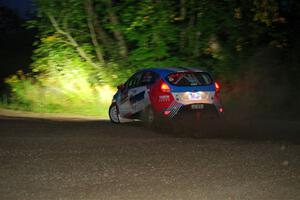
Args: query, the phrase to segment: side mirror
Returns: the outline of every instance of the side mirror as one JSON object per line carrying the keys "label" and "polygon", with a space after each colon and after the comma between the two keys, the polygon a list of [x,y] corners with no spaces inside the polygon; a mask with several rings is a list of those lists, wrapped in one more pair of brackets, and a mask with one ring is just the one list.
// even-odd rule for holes
{"label": "side mirror", "polygon": [[122,91],[124,89],[125,85],[123,84],[121,84],[117,86],[117,89]]}

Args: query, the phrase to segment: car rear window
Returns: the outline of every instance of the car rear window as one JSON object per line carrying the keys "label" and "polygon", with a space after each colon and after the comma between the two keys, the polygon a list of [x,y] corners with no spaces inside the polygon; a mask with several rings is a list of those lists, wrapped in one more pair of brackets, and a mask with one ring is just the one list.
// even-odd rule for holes
{"label": "car rear window", "polygon": [[158,77],[159,76],[155,73],[150,71],[145,71],[147,72],[144,72],[141,78],[141,83],[139,84],[144,85],[149,85],[155,82],[155,81]]}
{"label": "car rear window", "polygon": [[167,76],[166,78],[169,83],[176,86],[196,86],[209,85],[213,82],[211,77],[208,73],[204,72],[175,72],[177,73],[172,73]]}

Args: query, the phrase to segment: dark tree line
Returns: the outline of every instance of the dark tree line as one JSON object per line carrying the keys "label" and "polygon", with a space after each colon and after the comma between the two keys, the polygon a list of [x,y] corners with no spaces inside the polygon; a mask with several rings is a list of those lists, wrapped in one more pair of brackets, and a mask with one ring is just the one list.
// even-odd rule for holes
{"label": "dark tree line", "polygon": [[115,70],[117,65],[118,70],[124,73],[129,70],[143,67],[176,65],[197,66],[207,68],[217,73],[224,73],[231,72],[239,67],[239,62],[242,57],[247,55],[258,46],[270,46],[278,48],[288,48],[291,41],[289,37],[289,28],[293,15],[297,14],[297,10],[292,10],[299,6],[298,1],[252,0],[241,1],[233,0],[163,0],[144,0],[140,1],[130,0],[68,0],[64,1],[52,0],[36,0],[38,11],[38,18],[30,24],[40,30],[40,39],[37,43],[38,53],[35,54],[36,63],[40,64],[39,59],[44,59],[48,56],[47,52],[69,48],[70,54],[74,53],[81,57],[82,61],[87,63],[95,69],[110,71],[109,67]]}
{"label": "dark tree line", "polygon": [[[6,80],[13,89],[16,100],[30,104],[36,100],[32,98],[32,91],[37,91],[36,95],[48,95],[48,99],[42,101],[42,105],[56,95],[61,95],[60,99],[74,102],[90,100],[94,103],[95,94],[101,93],[98,87],[106,84],[114,86],[122,82],[137,69],[148,67],[183,66],[201,67],[210,71],[222,81],[231,99],[242,102],[241,97],[245,97],[247,102],[252,102],[253,109],[258,103],[270,98],[273,101],[280,99],[273,107],[266,101],[260,104],[266,108],[282,107],[291,99],[300,99],[296,89],[300,87],[299,49],[300,43],[298,37],[300,32],[299,23],[299,1],[294,0],[144,0],[34,0],[36,7],[36,17],[27,23],[27,28],[34,28],[38,32],[34,46],[31,68],[32,72],[25,75],[21,73]],[[275,95],[288,91],[288,93],[279,98]],[[87,97],[82,97],[85,92]]]}

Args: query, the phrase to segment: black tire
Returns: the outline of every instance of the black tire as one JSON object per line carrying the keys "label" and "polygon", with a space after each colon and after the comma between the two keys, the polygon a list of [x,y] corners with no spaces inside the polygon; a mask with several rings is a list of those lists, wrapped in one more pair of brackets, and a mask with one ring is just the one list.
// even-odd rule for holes
{"label": "black tire", "polygon": [[116,124],[120,123],[119,114],[118,108],[116,104],[114,102],[109,108],[109,114],[108,112],[110,120],[112,123],[116,123]]}

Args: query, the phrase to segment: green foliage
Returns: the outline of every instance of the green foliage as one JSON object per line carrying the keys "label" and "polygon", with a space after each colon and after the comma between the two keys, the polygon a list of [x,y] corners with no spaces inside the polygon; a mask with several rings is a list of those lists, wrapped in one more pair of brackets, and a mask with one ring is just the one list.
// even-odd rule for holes
{"label": "green foliage", "polygon": [[[162,1],[144,0],[140,1],[128,0],[117,2],[110,0],[86,0],[82,1],[74,0],[58,1],[36,0],[39,16],[33,25],[40,29],[41,37],[46,39],[56,38],[58,44],[55,48],[65,48],[77,57],[76,46],[72,45],[66,36],[60,33],[49,18],[50,15],[55,17],[59,27],[70,35],[94,62],[99,65],[95,55],[96,47],[91,40],[92,35],[87,22],[87,16],[93,16],[92,20],[94,29],[105,60],[105,64],[110,63],[111,69],[107,68],[101,69],[103,74],[107,73],[111,74],[113,69],[118,71],[114,76],[120,77],[119,71],[130,74],[137,69],[156,66],[185,65],[207,68],[218,74],[232,70],[236,70],[240,56],[248,52],[250,47],[263,43],[278,46],[283,46],[284,34],[274,31],[278,25],[284,22],[284,18],[280,15],[278,2],[271,0],[252,0],[242,1],[228,0],[224,1],[192,0]],[[91,2],[92,10],[86,10],[85,6],[87,2]],[[45,44],[40,43],[38,49],[48,49]],[[129,53],[121,58],[122,50],[126,49]],[[34,57],[37,63],[39,59],[44,59],[43,55]],[[80,55],[83,61],[88,61]],[[234,60],[234,63],[229,63]]]}
{"label": "green foliage", "polygon": [[20,70],[18,74],[6,79],[6,81],[12,88],[12,97],[10,101],[13,107],[39,112],[52,112],[79,113],[91,115],[97,115],[106,116],[106,112],[111,101],[111,97],[115,91],[111,87],[107,86],[92,85],[89,81],[89,78],[86,72],[79,67],[66,68],[61,71],[53,71],[47,74],[41,74],[33,76],[25,76]]}
{"label": "green foliage", "polygon": [[43,105],[55,110],[62,105],[72,107],[71,105],[98,105],[103,104],[95,93],[100,92],[99,88],[105,85],[115,86],[127,79],[134,71],[147,67],[183,66],[199,67],[210,70],[224,81],[230,81],[235,80],[239,73],[241,61],[246,59],[257,47],[270,45],[280,48],[285,48],[287,44],[286,34],[278,29],[287,21],[281,14],[278,1],[272,0],[247,0],[243,1],[229,0],[166,0],[162,1],[146,0],[137,1],[133,0],[116,1],[110,0],[35,0],[37,7],[37,18],[27,23],[29,28],[37,28],[39,32],[34,53],[31,74],[22,79],[14,77],[7,81],[13,89],[14,100],[24,105]]}
{"label": "green foliage", "polygon": [[[126,37],[127,35],[128,40],[137,46],[130,52],[129,61],[130,62],[141,67],[150,67],[164,65],[165,60],[167,64],[169,61],[170,63],[172,46],[176,46],[176,41],[178,41],[178,29],[172,23],[173,10],[169,9],[173,5],[167,1],[159,2],[155,2],[149,0],[139,2],[133,6],[129,6],[123,11],[121,16],[124,21],[123,28],[124,26]],[[129,15],[134,11],[132,10],[137,10],[135,15]],[[129,1],[127,4],[133,3]]]}
{"label": "green foliage", "polygon": [[12,89],[11,106],[37,112],[53,112],[78,113],[90,115],[98,115],[105,116],[113,94],[113,89],[105,85],[101,78],[100,71],[93,68],[79,57],[74,49],[61,42],[59,36],[55,35],[51,35],[46,38],[42,38],[40,44],[34,53],[34,61],[32,67],[32,73],[26,75],[21,71],[6,80]]}

